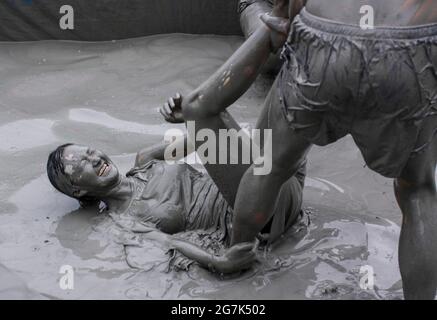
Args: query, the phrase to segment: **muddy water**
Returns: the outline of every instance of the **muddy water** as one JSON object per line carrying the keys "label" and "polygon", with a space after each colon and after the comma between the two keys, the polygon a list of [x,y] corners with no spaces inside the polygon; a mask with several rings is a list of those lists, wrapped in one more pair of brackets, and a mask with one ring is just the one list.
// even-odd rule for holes
{"label": "muddy water", "polygon": [[[276,247],[260,251],[260,262],[250,271],[242,275],[224,279],[197,268],[188,272],[165,272],[166,249],[155,243],[150,243],[140,248],[124,247],[108,236],[111,223],[106,216],[79,209],[78,204],[53,190],[45,176],[45,165],[48,153],[61,143],[72,142],[94,146],[107,152],[125,172],[131,167],[136,150],[161,140],[164,132],[172,126],[163,124],[156,108],[175,91],[188,92],[219,67],[242,41],[237,37],[166,35],[140,39],[103,43],[52,42],[0,44],[0,218],[0,297],[24,298],[99,299],[254,298],[401,298],[400,278],[397,263],[397,242],[400,218],[391,190],[392,182],[373,174],[364,167],[362,158],[350,139],[324,149],[316,148],[311,152],[305,199],[311,221],[309,228],[297,229],[287,234],[283,242]],[[254,123],[270,81],[261,78],[230,110],[240,122]],[[61,265],[72,265],[75,271],[74,290],[61,290],[59,284]],[[360,266],[371,265],[376,273],[374,290],[360,289]],[[125,258],[139,267],[131,269]]]}

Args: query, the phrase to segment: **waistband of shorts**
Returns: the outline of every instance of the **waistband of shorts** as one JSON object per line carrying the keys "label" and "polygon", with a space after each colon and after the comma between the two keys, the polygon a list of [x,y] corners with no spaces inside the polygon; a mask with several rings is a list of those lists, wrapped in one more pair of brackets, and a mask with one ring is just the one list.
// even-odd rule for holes
{"label": "waistband of shorts", "polygon": [[374,27],[374,29],[362,29],[360,26],[356,25],[347,24],[319,17],[310,13],[304,8],[299,14],[298,19],[305,25],[312,28],[326,33],[363,38],[389,39],[398,40],[416,40],[429,37],[437,37],[437,23],[416,26],[402,27]]}

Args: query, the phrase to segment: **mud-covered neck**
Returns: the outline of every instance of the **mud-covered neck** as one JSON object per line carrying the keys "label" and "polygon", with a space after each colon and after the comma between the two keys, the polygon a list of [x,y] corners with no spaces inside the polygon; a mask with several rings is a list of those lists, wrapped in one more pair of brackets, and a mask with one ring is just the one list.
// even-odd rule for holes
{"label": "mud-covered neck", "polygon": [[115,190],[114,194],[110,198],[103,200],[107,205],[109,211],[116,213],[126,213],[129,209],[135,199],[139,195],[143,192],[149,180],[149,174],[148,176],[149,169],[158,161],[152,160],[142,166],[133,168],[127,172],[125,177],[123,177],[122,182],[123,186],[120,187],[119,190]]}
{"label": "mud-covered neck", "polygon": [[106,205],[108,210],[112,212],[125,212],[130,205],[135,194],[136,179],[133,177],[123,177],[118,185],[109,193],[103,198],[99,200],[103,201]]}

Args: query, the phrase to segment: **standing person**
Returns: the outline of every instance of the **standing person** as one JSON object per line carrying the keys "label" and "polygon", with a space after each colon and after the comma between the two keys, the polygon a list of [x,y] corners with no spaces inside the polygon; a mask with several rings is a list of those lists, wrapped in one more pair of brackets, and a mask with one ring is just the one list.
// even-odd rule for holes
{"label": "standing person", "polygon": [[[437,194],[435,176],[437,156],[437,7],[434,0],[310,0],[293,22],[287,40],[283,37],[288,31],[286,19],[293,20],[302,7],[304,1],[292,0],[276,0],[271,15],[262,18],[266,25],[260,26],[252,35],[218,71],[183,100],[180,108],[173,108],[174,116],[181,112],[185,120],[201,121],[222,112],[247,90],[272,52],[286,42],[283,53],[286,61],[267,98],[259,121],[265,120],[272,132],[271,154],[272,170],[269,175],[254,175],[254,165],[246,171],[240,184],[236,200],[231,245],[251,241],[271,217],[277,193],[284,182],[294,175],[313,144],[325,146],[351,133],[369,168],[394,180],[394,191],[403,215],[403,220],[399,246],[399,260],[405,299],[434,299],[437,286]],[[363,30],[363,8],[372,16],[374,25],[368,30]],[[224,80],[223,74],[230,76]]]}

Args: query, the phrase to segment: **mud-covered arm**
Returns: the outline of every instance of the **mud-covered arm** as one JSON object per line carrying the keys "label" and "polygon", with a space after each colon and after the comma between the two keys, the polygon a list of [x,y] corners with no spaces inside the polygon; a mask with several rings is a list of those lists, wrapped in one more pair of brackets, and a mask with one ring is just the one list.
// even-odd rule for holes
{"label": "mud-covered arm", "polygon": [[182,240],[151,227],[141,226],[134,231],[143,233],[143,239],[153,240],[161,243],[173,249],[177,250],[185,256],[206,268],[224,274],[235,273],[250,268],[256,259],[255,248],[256,250],[257,244],[255,243],[241,243],[227,250],[223,255],[219,256],[214,255],[202,248],[186,240]]}
{"label": "mud-covered arm", "polygon": [[[240,97],[250,86],[256,78],[262,67],[269,57],[271,52],[276,52],[285,42],[289,31],[290,21],[299,12],[303,5],[303,0],[291,0],[290,5],[288,0],[276,0],[273,10],[271,14],[262,16],[263,23],[224,64],[221,68],[195,90],[183,99],[182,106],[183,117],[186,121],[214,116],[223,111]],[[296,3],[301,3],[301,6],[296,7]]]}
{"label": "mud-covered arm", "polygon": [[165,160],[165,150],[172,144],[172,149],[184,150],[184,153],[180,155],[179,159],[172,158],[172,160],[178,160],[188,155],[193,152],[194,152],[194,148],[187,138],[187,134],[182,137],[178,137],[175,141],[171,142],[162,142],[153,146],[145,148],[138,152],[136,158],[135,163],[135,167],[141,166],[145,164],[151,160]]}
{"label": "mud-covered arm", "polygon": [[211,254],[198,246],[187,241],[172,238],[170,241],[171,246],[188,258],[213,271],[225,274],[235,273],[250,268],[256,259],[255,249],[257,247],[253,243],[241,243],[227,250],[223,255],[218,256]]}

